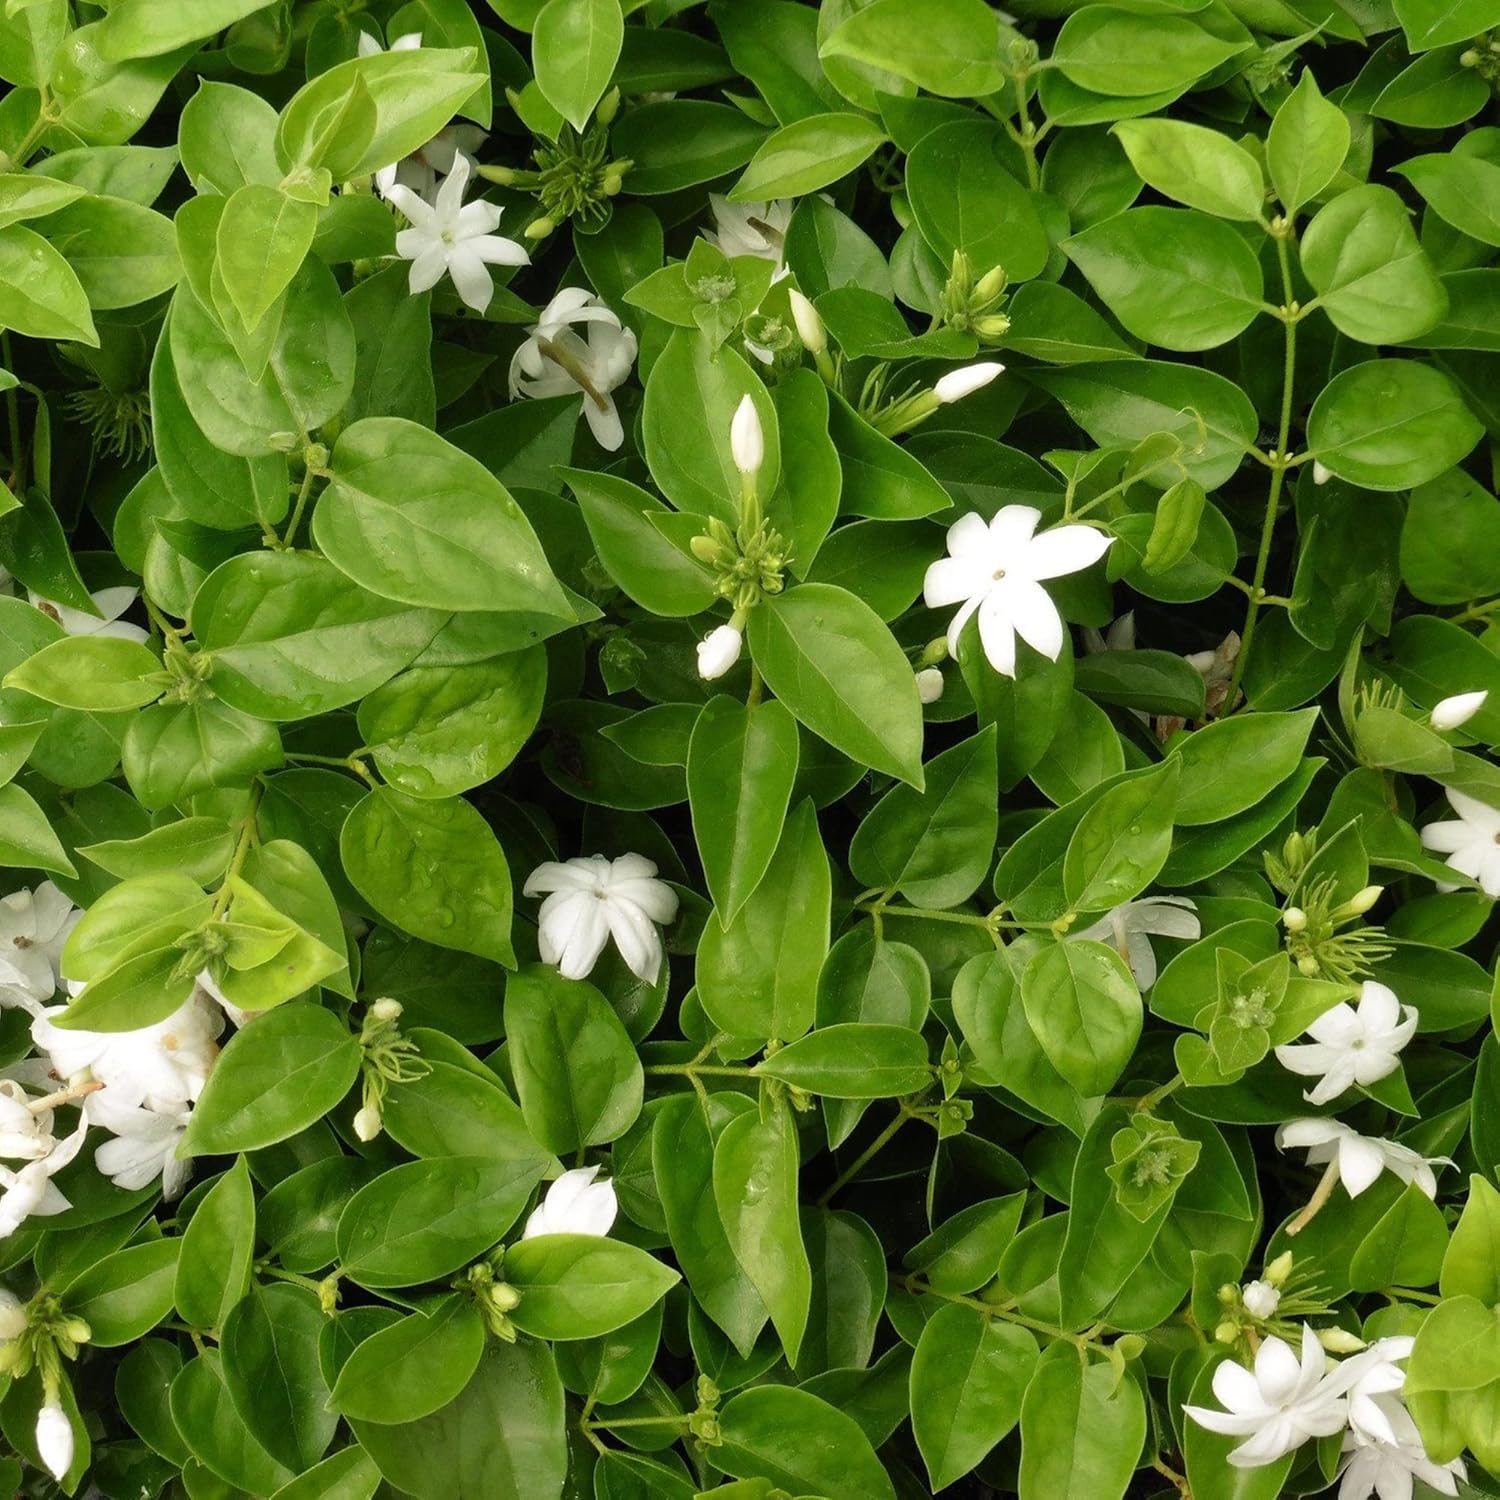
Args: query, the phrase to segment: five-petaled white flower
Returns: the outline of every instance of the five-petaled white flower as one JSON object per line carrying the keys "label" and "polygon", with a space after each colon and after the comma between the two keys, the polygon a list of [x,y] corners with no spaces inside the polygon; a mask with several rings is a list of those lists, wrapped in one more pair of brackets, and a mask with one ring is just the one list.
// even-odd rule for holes
{"label": "five-petaled white flower", "polygon": [[1371,1439],[1354,1425],[1352,1403],[1350,1428],[1343,1439],[1341,1477],[1338,1500],[1366,1500],[1375,1495],[1380,1500],[1412,1500],[1416,1478],[1441,1495],[1456,1496],[1458,1482],[1466,1477],[1466,1466],[1460,1458],[1441,1465],[1427,1456],[1418,1428],[1397,1394],[1374,1395],[1368,1400],[1380,1410],[1381,1420],[1391,1433],[1390,1440]]}
{"label": "five-petaled white flower", "polygon": [[97,636],[143,643],[148,639],[149,631],[119,618],[136,600],[139,590],[124,585],[105,588],[91,593],[90,597],[100,613],[97,617],[75,608],[57,603],[28,589],[29,602],[59,624],[69,636]]}
{"label": "five-petaled white flower", "polygon": [[548,1189],[543,1202],[528,1216],[521,1238],[527,1239],[550,1234],[566,1233],[602,1237],[607,1235],[616,1217],[618,1204],[615,1190],[610,1179],[595,1181],[600,1168],[596,1166],[566,1170]]}
{"label": "five-petaled white flower", "polygon": [[0,1240],[15,1232],[31,1216],[49,1216],[64,1212],[72,1204],[50,1180],[74,1159],[82,1146],[88,1129],[86,1120],[80,1119],[78,1126],[68,1137],[54,1143],[47,1155],[16,1170],[0,1167]]}
{"label": "five-petaled white flower", "polygon": [[1070,938],[1085,938],[1104,942],[1115,948],[1127,962],[1139,989],[1148,990],[1157,978],[1157,961],[1150,939],[1151,935],[1183,939],[1196,939],[1202,931],[1194,902],[1189,898],[1167,896],[1143,898],[1122,903],[1089,927],[1066,934]]}
{"label": "five-petaled white flower", "polygon": [[1410,1148],[1391,1141],[1362,1135],[1336,1119],[1308,1118],[1290,1121],[1277,1129],[1276,1142],[1279,1149],[1300,1148],[1307,1150],[1307,1164],[1317,1166],[1335,1164],[1338,1178],[1351,1198],[1358,1196],[1374,1183],[1382,1171],[1390,1171],[1403,1182],[1416,1184],[1425,1195],[1435,1199],[1436,1185],[1434,1166],[1450,1164],[1447,1158],[1426,1158]]}
{"label": "five-petaled white flower", "polygon": [[1421,841],[1424,847],[1448,856],[1446,863],[1460,873],[1476,881],[1484,893],[1492,898],[1500,898],[1500,810],[1464,793],[1448,788],[1446,795],[1458,819],[1430,823],[1421,830]]}
{"label": "five-petaled white flower", "polygon": [[950,652],[957,656],[959,637],[968,620],[977,613],[980,638],[991,667],[1005,676],[1015,677],[1017,634],[1042,655],[1056,661],[1064,641],[1064,623],[1040,580],[1062,577],[1088,567],[1102,556],[1114,539],[1086,525],[1065,525],[1034,535],[1042,512],[1025,505],[1004,506],[988,524],[976,513],[965,514],[947,532],[947,556],[929,565],[924,582],[924,598],[930,608],[961,604],[946,633]]}
{"label": "five-petaled white flower", "polygon": [[1247,1439],[1228,1454],[1228,1462],[1235,1467],[1255,1467],[1275,1461],[1311,1438],[1329,1436],[1344,1427],[1348,1408],[1344,1394],[1324,1384],[1325,1355],[1314,1330],[1304,1323],[1300,1359],[1285,1341],[1275,1336],[1264,1339],[1256,1353],[1253,1372],[1229,1359],[1215,1368],[1211,1389],[1225,1411],[1189,1405],[1184,1408],[1188,1416],[1210,1431]]}
{"label": "five-petaled white flower", "polygon": [[71,1422],[61,1407],[54,1403],[48,1403],[39,1408],[34,1431],[34,1439],[38,1455],[55,1480],[61,1481],[72,1467],[75,1451],[75,1442]]}
{"label": "five-petaled white flower", "polygon": [[136,1191],[161,1178],[163,1197],[169,1202],[179,1196],[190,1175],[192,1163],[177,1158],[177,1149],[185,1132],[191,1110],[188,1104],[152,1109],[135,1106],[114,1096],[109,1087],[89,1097],[84,1110],[89,1122],[111,1132],[114,1138],[98,1146],[93,1160],[97,1169],[122,1189]]}
{"label": "five-petaled white flower", "polygon": [[0,899],[0,1007],[19,1005],[31,1010],[51,1000],[60,984],[59,963],[63,944],[82,914],[65,894],[49,880],[30,890],[21,889]]}
{"label": "five-petaled white flower", "polygon": [[447,272],[461,299],[478,314],[486,311],[494,291],[489,265],[517,267],[529,264],[529,253],[517,242],[494,233],[503,213],[499,206],[481,198],[465,205],[463,201],[471,170],[468,158],[459,153],[431,205],[409,188],[395,182],[386,192],[387,199],[398,207],[411,226],[396,234],[396,254],[410,261],[409,290],[415,294],[435,286]]}
{"label": "five-petaled white flower", "polygon": [[1315,1106],[1328,1103],[1353,1086],[1367,1087],[1394,1072],[1399,1065],[1399,1054],[1415,1033],[1419,1015],[1414,1007],[1402,1004],[1391,989],[1369,979],[1363,983],[1356,1007],[1346,1002],[1335,1005],[1306,1028],[1311,1043],[1280,1045],[1275,1050],[1278,1060],[1292,1073],[1321,1079],[1304,1097]]}
{"label": "five-petaled white flower", "polygon": [[747,255],[771,261],[777,266],[776,281],[786,274],[783,262],[785,237],[796,202],[790,199],[737,203],[719,194],[710,194],[710,206],[715,225],[714,229],[702,231],[703,237],[728,257]]}
{"label": "five-petaled white flower", "polygon": [[[582,410],[596,441],[608,451],[617,451],[623,443],[623,427],[611,393],[627,380],[638,348],[635,336],[608,306],[584,288],[562,288],[543,310],[511,361],[508,386],[512,397],[546,398],[583,392]],[[575,330],[573,324],[587,325],[583,335]]]}
{"label": "five-petaled white flower", "polygon": [[565,978],[582,979],[591,972],[611,935],[628,968],[640,979],[653,984],[660,971],[664,952],[656,924],[670,923],[677,915],[678,897],[668,884],[656,878],[657,866],[642,855],[628,853],[612,860],[602,855],[576,857],[564,862],[545,862],[532,872],[522,890],[529,897],[548,892],[538,914],[541,959],[557,966]]}

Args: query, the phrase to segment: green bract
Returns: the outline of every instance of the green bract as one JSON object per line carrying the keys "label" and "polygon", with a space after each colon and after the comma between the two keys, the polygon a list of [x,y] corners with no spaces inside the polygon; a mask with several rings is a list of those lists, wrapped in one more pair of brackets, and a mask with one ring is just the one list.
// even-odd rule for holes
{"label": "green bract", "polygon": [[905,1500],[924,1495],[1110,1500],[1500,1495],[1500,988],[1500,500],[1500,0],[580,0],[4,0],[0,42],[0,1492],[129,1500]]}

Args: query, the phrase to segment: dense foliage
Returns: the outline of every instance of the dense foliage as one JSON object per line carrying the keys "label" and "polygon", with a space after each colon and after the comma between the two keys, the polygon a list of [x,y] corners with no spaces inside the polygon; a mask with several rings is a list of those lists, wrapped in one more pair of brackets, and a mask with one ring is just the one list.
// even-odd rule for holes
{"label": "dense foliage", "polygon": [[1023,1500],[1500,1494],[1500,1057],[1492,983],[1500,853],[1500,509],[1490,487],[1500,416],[1499,0],[1023,0],[1016,16],[957,0],[3,0],[0,37],[0,1223],[0,1491],[38,1496],[677,1500],[1016,1494]]}

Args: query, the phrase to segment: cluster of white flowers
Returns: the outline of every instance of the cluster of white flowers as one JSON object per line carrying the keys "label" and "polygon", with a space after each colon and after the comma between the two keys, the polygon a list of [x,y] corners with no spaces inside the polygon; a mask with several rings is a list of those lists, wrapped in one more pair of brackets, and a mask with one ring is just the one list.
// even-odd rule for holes
{"label": "cluster of white flowers", "polygon": [[1381,1500],[1411,1500],[1414,1479],[1420,1479],[1441,1494],[1454,1496],[1466,1469],[1460,1459],[1441,1466],[1429,1459],[1401,1394],[1406,1375],[1401,1363],[1410,1355],[1414,1340],[1408,1337],[1382,1338],[1344,1360],[1330,1362],[1316,1330],[1303,1323],[1300,1356],[1281,1337],[1265,1337],[1256,1351],[1253,1370],[1229,1359],[1215,1369],[1211,1386],[1222,1410],[1188,1404],[1186,1414],[1209,1431],[1245,1439],[1227,1455],[1231,1465],[1246,1469],[1276,1462],[1309,1440],[1343,1432],[1340,1500],[1362,1500],[1377,1494]]}

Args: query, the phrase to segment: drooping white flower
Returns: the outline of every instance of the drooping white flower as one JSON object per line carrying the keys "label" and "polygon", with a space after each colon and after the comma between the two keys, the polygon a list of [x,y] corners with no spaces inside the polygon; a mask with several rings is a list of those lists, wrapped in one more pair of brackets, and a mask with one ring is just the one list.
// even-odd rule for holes
{"label": "drooping white flower", "polygon": [[1448,732],[1461,727],[1476,715],[1487,700],[1488,690],[1481,690],[1446,697],[1438,702],[1430,712],[1430,727],[1440,732]]}
{"label": "drooping white flower", "polygon": [[736,203],[719,194],[710,194],[710,206],[715,226],[713,230],[702,230],[703,237],[729,257],[747,255],[770,261],[777,266],[775,281],[786,274],[783,262],[785,237],[796,201],[787,199],[758,202]]}
{"label": "drooping white flower", "polygon": [[1338,1177],[1351,1199],[1370,1187],[1383,1171],[1390,1171],[1403,1182],[1416,1184],[1427,1197],[1435,1199],[1436,1185],[1434,1166],[1450,1164],[1447,1158],[1426,1158],[1410,1148],[1388,1140],[1363,1136],[1336,1119],[1308,1118],[1287,1122],[1278,1128],[1276,1142],[1279,1149],[1305,1148],[1307,1164],[1317,1167],[1335,1163]]}
{"label": "drooping white flower", "polygon": [[1136,638],[1134,610],[1117,617],[1104,633],[1093,627],[1085,627],[1082,633],[1085,651],[1090,654],[1112,651],[1130,651],[1136,649]]}
{"label": "drooping white flower", "polygon": [[1227,1455],[1231,1466],[1254,1467],[1270,1463],[1299,1447],[1308,1438],[1328,1436],[1344,1427],[1348,1406],[1343,1394],[1324,1385],[1325,1354],[1311,1326],[1303,1324],[1301,1359],[1284,1340],[1274,1336],[1264,1339],[1256,1353],[1253,1372],[1228,1359],[1214,1370],[1211,1389],[1225,1411],[1189,1405],[1184,1408],[1187,1415],[1210,1431],[1247,1439]]}
{"label": "drooping white flower", "polygon": [[915,677],[919,700],[923,705],[938,701],[942,697],[945,685],[943,675],[939,668],[933,666],[920,669],[915,673]]}
{"label": "drooping white flower", "polygon": [[1280,1290],[1270,1282],[1265,1280],[1252,1280],[1241,1288],[1241,1300],[1245,1310],[1258,1319],[1268,1319],[1274,1316],[1280,1304]]}
{"label": "drooping white flower", "polygon": [[1399,1065],[1399,1054],[1415,1033],[1418,1020],[1416,1008],[1403,1004],[1389,987],[1368,979],[1363,983],[1356,1007],[1344,1002],[1334,1006],[1306,1028],[1311,1043],[1279,1045],[1275,1050],[1279,1062],[1291,1072],[1321,1080],[1303,1096],[1313,1105],[1325,1105],[1353,1086],[1367,1087],[1394,1072]]}
{"label": "drooping white flower", "polygon": [[715,680],[726,674],[735,664],[741,655],[743,640],[742,632],[732,625],[725,624],[717,627],[703,640],[696,645],[699,676],[705,680]]}
{"label": "drooping white flower", "polygon": [[72,1466],[75,1450],[74,1436],[71,1423],[66,1413],[57,1404],[45,1404],[38,1411],[34,1436],[38,1455],[55,1480],[61,1481]]}
{"label": "drooping white flower", "polygon": [[463,198],[472,171],[467,157],[459,154],[431,205],[401,183],[393,183],[386,192],[387,199],[398,207],[411,226],[396,234],[396,254],[410,261],[409,290],[415,294],[435,286],[447,273],[462,300],[475,311],[483,314],[493,296],[493,280],[488,267],[494,265],[517,267],[530,264],[529,253],[517,242],[494,233],[503,213],[499,206],[481,198],[465,205]]}
{"label": "drooping white flower", "polygon": [[741,398],[732,419],[730,436],[733,461],[743,476],[755,476],[764,462],[764,437],[761,423],[754,400],[747,394]]}
{"label": "drooping white flower", "polygon": [[1003,373],[1005,366],[999,362],[981,361],[948,372],[938,379],[933,388],[933,394],[941,404],[954,404],[986,386]]}
{"label": "drooping white flower", "polygon": [[566,1171],[550,1185],[542,1203],[529,1215],[522,1234],[523,1240],[549,1234],[568,1233],[602,1237],[607,1235],[616,1217],[618,1205],[615,1189],[609,1179],[595,1180],[600,1169],[598,1165]]}
{"label": "drooping white flower", "polygon": [[143,643],[148,639],[149,631],[119,618],[135,602],[139,592],[136,588],[121,585],[90,592],[90,596],[103,618],[96,617],[74,608],[51,601],[31,590],[27,593],[31,604],[58,623],[69,636],[97,636]]}
{"label": "drooping white flower", "polygon": [[32,1025],[32,1040],[39,1050],[47,1054],[57,1076],[69,1080],[89,1075],[106,1086],[115,1102],[168,1110],[196,1100],[218,1053],[217,1040],[224,1027],[223,1013],[198,989],[177,1010],[160,1023],[128,1032],[98,1032],[60,1028],[53,1019],[64,1012],[64,1006],[51,1007],[38,1014]]}
{"label": "drooping white flower", "polygon": [[611,860],[600,854],[541,864],[528,878],[522,891],[528,896],[548,893],[539,910],[539,949],[544,962],[556,964],[565,977],[579,979],[588,976],[611,936],[630,971],[650,984],[657,979],[664,955],[657,924],[670,923],[677,915],[678,897],[668,884],[656,878],[658,866],[641,855],[629,853]]}
{"label": "drooping white flower", "polygon": [[71,1206],[70,1202],[50,1180],[74,1159],[83,1144],[88,1129],[86,1119],[81,1118],[77,1127],[67,1138],[57,1142],[46,1156],[17,1170],[0,1166],[0,1239],[9,1237],[31,1216],[50,1216],[63,1212]]}
{"label": "drooping white flower", "polygon": [[1446,863],[1461,874],[1475,880],[1487,897],[1500,898],[1500,810],[1450,787],[1445,794],[1458,819],[1430,823],[1421,830],[1421,841],[1424,847],[1447,856]]}
{"label": "drooping white flower", "polygon": [[1350,1427],[1343,1440],[1341,1478],[1338,1500],[1366,1500],[1375,1495],[1380,1500],[1411,1500],[1417,1478],[1441,1495],[1456,1496],[1458,1482],[1466,1477],[1466,1467],[1460,1458],[1440,1465],[1427,1456],[1419,1431],[1398,1393],[1374,1393],[1365,1399],[1380,1412],[1376,1425],[1389,1432],[1389,1438],[1372,1438],[1368,1408],[1357,1426],[1351,1401]]}
{"label": "drooping white flower", "polygon": [[1157,961],[1149,936],[1196,939],[1202,932],[1194,901],[1180,897],[1149,897],[1123,903],[1086,928],[1066,934],[1068,938],[1085,938],[1108,943],[1126,960],[1139,989],[1148,990],[1157,978]]}
{"label": "drooping white flower", "polygon": [[1015,677],[1017,634],[1044,656],[1056,661],[1065,639],[1061,616],[1040,581],[1064,576],[1088,567],[1102,556],[1114,539],[1086,525],[1065,525],[1034,535],[1041,512],[1024,504],[1004,506],[987,525],[977,513],[969,512],[948,528],[947,555],[930,565],[924,579],[924,602],[933,609],[960,604],[946,635],[950,652],[956,656],[963,626],[977,612],[981,642],[992,668],[1006,676]]}
{"label": "drooping white flower", "polygon": [[52,1135],[53,1113],[51,1109],[33,1110],[29,1097],[23,1087],[13,1079],[0,1080],[0,1157],[9,1160],[35,1161],[46,1157],[56,1145]]}
{"label": "drooping white flower", "polygon": [[52,999],[60,982],[59,965],[62,946],[83,914],[53,882],[47,881],[30,890],[18,890],[0,899],[0,1008],[18,1005],[31,1009]]}
{"label": "drooping white flower", "polygon": [[[596,441],[608,451],[617,451],[623,443],[623,427],[611,393],[627,380],[638,349],[635,336],[610,308],[584,288],[563,288],[553,297],[513,357],[508,374],[511,397],[545,398],[582,392],[582,410]],[[586,325],[582,335],[573,327],[576,323]]]}
{"label": "drooping white flower", "polygon": [[98,1146],[93,1160],[98,1170],[121,1188],[134,1192],[160,1178],[164,1198],[170,1202],[180,1195],[191,1174],[191,1161],[179,1160],[176,1153],[189,1121],[190,1107],[187,1103],[160,1109],[141,1108],[117,1097],[109,1087],[89,1097],[84,1110],[89,1122],[110,1132],[114,1138]]}
{"label": "drooping white flower", "polygon": [[0,1288],[0,1343],[9,1343],[24,1333],[30,1324],[21,1299],[8,1289]]}

